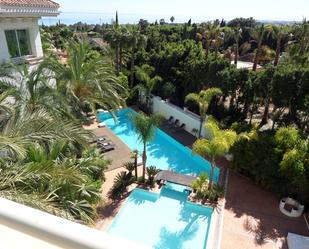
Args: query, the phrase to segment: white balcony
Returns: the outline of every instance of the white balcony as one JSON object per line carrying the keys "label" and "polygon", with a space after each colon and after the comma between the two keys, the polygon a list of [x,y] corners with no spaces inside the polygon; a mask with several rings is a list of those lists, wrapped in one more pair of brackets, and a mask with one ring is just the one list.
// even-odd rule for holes
{"label": "white balcony", "polygon": [[60,248],[65,249],[119,249],[123,248],[146,249],[147,247],[142,246],[130,241],[117,237],[112,236],[104,232],[54,216],[50,214],[22,205],[15,202],[0,198],[0,247],[14,249],[26,248],[37,249],[41,248],[50,249],[56,249]]}

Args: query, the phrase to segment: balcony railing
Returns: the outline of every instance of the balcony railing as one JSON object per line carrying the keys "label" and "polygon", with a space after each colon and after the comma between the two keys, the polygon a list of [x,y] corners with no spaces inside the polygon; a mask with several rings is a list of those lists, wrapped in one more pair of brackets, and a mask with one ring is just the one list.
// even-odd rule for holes
{"label": "balcony railing", "polygon": [[[64,249],[120,249],[125,248],[144,249],[148,248],[127,240],[110,235],[104,232],[52,215],[2,198],[0,198],[0,224],[2,231],[7,227],[7,232],[16,231],[16,236],[21,233],[39,240]],[[15,241],[20,237],[16,237],[14,241],[11,241],[12,245],[4,245],[10,248],[17,243],[21,246],[18,248],[33,248],[33,246],[26,245],[27,241]],[[3,247],[3,242],[5,238],[1,238],[4,233],[0,234],[1,247]]]}

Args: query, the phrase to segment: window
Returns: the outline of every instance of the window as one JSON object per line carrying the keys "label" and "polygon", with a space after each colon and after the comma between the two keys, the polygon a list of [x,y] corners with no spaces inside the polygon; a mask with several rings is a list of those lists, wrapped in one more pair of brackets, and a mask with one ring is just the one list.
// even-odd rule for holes
{"label": "window", "polygon": [[31,51],[30,42],[28,30],[22,29],[20,30],[6,30],[5,32],[9,53],[11,57],[12,58],[19,57],[29,55],[31,54]]}

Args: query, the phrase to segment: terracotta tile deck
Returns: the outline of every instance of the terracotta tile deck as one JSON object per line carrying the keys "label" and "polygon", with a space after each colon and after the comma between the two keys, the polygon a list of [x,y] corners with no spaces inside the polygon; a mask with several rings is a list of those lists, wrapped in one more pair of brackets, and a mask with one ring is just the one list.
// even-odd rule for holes
{"label": "terracotta tile deck", "polygon": [[289,218],[280,213],[278,206],[279,202],[278,198],[271,193],[260,188],[244,177],[236,173],[230,172],[227,192],[222,235],[221,249],[252,249],[259,248],[266,249],[270,248],[277,249],[287,249],[285,238],[288,232],[309,236],[309,232],[306,226],[304,218]]}

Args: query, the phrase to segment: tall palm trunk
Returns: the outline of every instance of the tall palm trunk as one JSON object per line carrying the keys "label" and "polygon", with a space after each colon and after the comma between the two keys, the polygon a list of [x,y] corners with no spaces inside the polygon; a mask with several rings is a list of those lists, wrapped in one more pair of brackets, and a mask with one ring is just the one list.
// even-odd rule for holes
{"label": "tall palm trunk", "polygon": [[120,47],[118,43],[116,46],[116,52],[115,50],[116,54],[116,72],[118,76],[120,70],[119,65],[120,50]]}
{"label": "tall palm trunk", "polygon": [[268,122],[269,114],[269,109],[270,101],[268,96],[265,100],[265,107],[263,116],[261,122],[259,126],[261,127]]}
{"label": "tall palm trunk", "polygon": [[212,158],[211,161],[211,167],[209,179],[209,189],[212,189],[213,185],[213,181],[215,166],[216,166],[215,159],[216,158]]}
{"label": "tall palm trunk", "polygon": [[209,51],[209,44],[206,40],[205,56],[206,60],[208,59]]}
{"label": "tall palm trunk", "polygon": [[132,56],[130,66],[130,72],[131,70],[130,79],[130,87],[133,87],[134,79],[134,72],[133,72],[135,64],[135,51],[133,48],[132,52]]}
{"label": "tall palm trunk", "polygon": [[200,119],[200,124],[198,138],[201,138],[202,131],[203,125],[205,119],[206,118],[202,117],[202,113]]}
{"label": "tall palm trunk", "polygon": [[257,67],[259,60],[261,52],[262,41],[261,39],[258,43],[258,45],[254,60],[253,69],[251,70],[256,71],[257,69]]}
{"label": "tall palm trunk", "polygon": [[280,55],[281,47],[281,39],[279,38],[278,37],[276,49],[276,53],[274,63],[275,68],[278,64]]}
{"label": "tall palm trunk", "polygon": [[121,44],[120,43],[119,52],[119,72],[123,71],[122,70],[122,60],[123,48]]}
{"label": "tall palm trunk", "polygon": [[146,150],[147,146],[146,148],[146,144],[144,141],[144,147],[142,159],[143,161],[143,165],[142,176],[144,180],[145,178],[146,163],[147,157]]}
{"label": "tall palm trunk", "polygon": [[218,47],[216,43],[215,48],[215,59],[217,59],[218,55]]}
{"label": "tall palm trunk", "polygon": [[137,167],[138,153],[135,153],[134,160],[135,170],[134,168],[135,172],[135,177],[137,180],[138,176]]}
{"label": "tall palm trunk", "polygon": [[234,55],[235,53],[234,58],[234,65],[237,66],[238,60],[238,52],[239,54],[238,49],[238,43],[236,42],[234,50]]}

